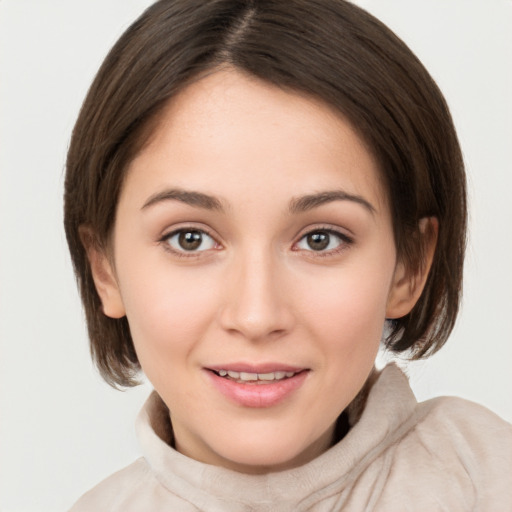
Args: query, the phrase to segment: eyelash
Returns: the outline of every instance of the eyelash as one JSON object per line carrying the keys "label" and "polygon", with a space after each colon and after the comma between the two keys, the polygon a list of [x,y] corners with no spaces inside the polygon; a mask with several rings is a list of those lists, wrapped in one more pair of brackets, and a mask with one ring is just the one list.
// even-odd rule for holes
{"label": "eyelash", "polygon": [[[309,236],[316,233],[325,233],[331,236],[337,237],[340,241],[339,246],[333,249],[325,251],[324,250],[318,251],[312,250],[303,250],[316,258],[325,258],[337,256],[349,248],[354,244],[354,239],[342,232],[329,226],[320,226],[303,233],[294,245],[296,245]],[[303,249],[292,249],[298,252]]]}
{"label": "eyelash", "polygon": [[171,247],[169,241],[175,236],[184,233],[192,233],[190,232],[199,233],[202,235],[206,235],[213,240],[215,245],[214,249],[218,249],[220,245],[216,240],[214,236],[205,229],[192,226],[185,226],[167,233],[160,238],[158,242],[163,245],[165,250],[180,258],[192,258],[196,257],[201,253],[207,251],[195,251],[177,250]]}
{"label": "eyelash", "polygon": [[[336,256],[353,245],[354,240],[346,234],[331,227],[324,227],[320,226],[310,230],[301,235],[297,242],[294,243],[292,250],[297,252],[302,251],[310,253],[316,257],[322,258]],[[205,229],[189,226],[176,229],[162,236],[157,242],[163,245],[165,250],[180,258],[192,258],[196,257],[201,253],[212,249],[208,249],[201,251],[195,251],[177,250],[171,247],[168,241],[175,236],[184,233],[196,232],[207,236],[212,239],[215,245],[214,249],[218,249],[222,247],[216,240],[214,236]],[[307,237],[316,233],[323,233],[340,238],[340,245],[334,249],[326,251],[322,250],[317,251],[297,248],[294,247]]]}

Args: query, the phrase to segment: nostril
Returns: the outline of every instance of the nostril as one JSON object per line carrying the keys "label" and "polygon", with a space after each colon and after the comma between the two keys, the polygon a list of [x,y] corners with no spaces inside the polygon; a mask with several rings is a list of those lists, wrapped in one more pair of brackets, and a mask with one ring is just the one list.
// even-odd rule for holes
{"label": "nostril", "polygon": [[286,288],[281,282],[283,274],[277,274],[275,269],[270,262],[262,263],[266,256],[262,255],[258,258],[253,255],[244,262],[243,268],[226,280],[226,286],[223,303],[220,310],[220,322],[223,329],[233,335],[240,335],[251,340],[263,340],[280,338],[292,329],[294,324],[294,316],[287,296],[285,298]]}

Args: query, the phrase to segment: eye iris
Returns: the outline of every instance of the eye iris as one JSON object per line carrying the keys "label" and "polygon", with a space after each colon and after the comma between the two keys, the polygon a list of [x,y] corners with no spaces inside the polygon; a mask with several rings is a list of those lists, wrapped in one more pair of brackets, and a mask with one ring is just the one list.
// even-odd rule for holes
{"label": "eye iris", "polygon": [[307,235],[307,242],[310,248],[316,251],[319,251],[324,249],[328,246],[330,241],[330,237],[328,233],[324,232],[317,232]]}
{"label": "eye iris", "polygon": [[188,251],[193,250],[199,248],[202,242],[202,234],[198,231],[186,231],[188,232],[183,232],[179,234],[178,240],[179,244],[183,249]]}

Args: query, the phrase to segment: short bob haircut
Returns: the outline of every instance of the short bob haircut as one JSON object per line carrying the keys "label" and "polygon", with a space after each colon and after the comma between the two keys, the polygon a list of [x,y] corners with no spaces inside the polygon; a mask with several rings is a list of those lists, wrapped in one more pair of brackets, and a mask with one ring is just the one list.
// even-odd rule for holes
{"label": "short bob haircut", "polygon": [[409,314],[390,323],[383,343],[394,352],[406,352],[411,359],[426,357],[442,347],[454,326],[460,302],[467,219],[465,175],[462,156],[449,110],[438,87],[418,59],[392,31],[364,10],[343,0],[160,0],[148,8],[124,33],[104,61],[88,93],[75,126],[68,153],[65,186],[65,230],[86,315],[92,355],[104,379],[114,386],[134,386],[140,368],[126,318],[114,319],[104,316],[80,233],[80,226],[87,226],[98,248],[106,251],[115,221],[117,205],[127,167],[154,131],[165,105],[190,83],[222,67],[237,69],[281,88],[318,98],[349,120],[378,161],[391,206],[397,254],[413,274],[423,265],[425,238],[434,234],[421,232],[418,221],[425,217],[436,217],[440,226],[431,270],[420,299]]}

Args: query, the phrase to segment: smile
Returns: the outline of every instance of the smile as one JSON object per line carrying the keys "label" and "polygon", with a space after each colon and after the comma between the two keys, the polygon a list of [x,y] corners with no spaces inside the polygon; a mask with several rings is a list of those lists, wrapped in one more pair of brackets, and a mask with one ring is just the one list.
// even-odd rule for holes
{"label": "smile", "polygon": [[221,377],[242,383],[266,384],[275,381],[281,381],[281,380],[293,377],[297,372],[291,372],[279,371],[263,373],[258,373],[240,372],[228,370],[219,370],[214,372]]}
{"label": "smile", "polygon": [[253,408],[266,408],[278,405],[292,398],[304,384],[310,373],[310,369],[292,367],[272,364],[258,366],[235,364],[227,368],[220,366],[213,368],[204,368],[214,389],[231,402],[239,406]]}

